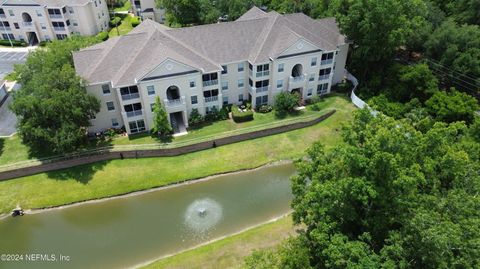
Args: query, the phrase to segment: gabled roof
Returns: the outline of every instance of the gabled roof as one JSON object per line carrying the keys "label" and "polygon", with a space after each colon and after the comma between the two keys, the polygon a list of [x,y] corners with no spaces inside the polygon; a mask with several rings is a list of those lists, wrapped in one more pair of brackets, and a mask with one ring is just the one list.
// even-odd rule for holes
{"label": "gabled roof", "polygon": [[345,43],[345,37],[341,35],[334,19],[330,18],[318,20],[314,20],[303,14],[296,14],[282,15],[274,11],[266,13],[254,6],[236,21],[223,23],[180,28],[169,28],[150,20],[145,20],[127,35],[116,37],[74,53],[75,67],[79,75],[91,83],[98,83],[112,81],[113,87],[132,85],[161,63],[167,59],[171,59],[206,73],[221,70],[221,65],[235,62],[248,61],[253,64],[267,63],[270,58],[274,59],[287,49],[300,40],[304,40],[323,50],[335,50],[337,46]]}

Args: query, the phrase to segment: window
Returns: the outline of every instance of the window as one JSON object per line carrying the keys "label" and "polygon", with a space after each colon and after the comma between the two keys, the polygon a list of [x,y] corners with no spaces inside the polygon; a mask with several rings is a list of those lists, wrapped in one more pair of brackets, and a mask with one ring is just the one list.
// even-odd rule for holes
{"label": "window", "polygon": [[132,117],[139,116],[143,114],[142,110],[142,106],[141,103],[136,103],[132,104],[124,105],[124,111],[126,112],[126,116],[128,117]]}
{"label": "window", "polygon": [[9,14],[10,16],[14,16],[14,14],[13,10],[9,10]]}
{"label": "window", "polygon": [[74,26],[78,26],[78,23],[74,20],[72,20],[73,27]]}
{"label": "window", "polygon": [[52,22],[53,27],[56,28],[63,29],[65,26],[66,25],[62,22]]}
{"label": "window", "polygon": [[249,70],[253,70],[253,67],[251,63],[249,63],[248,66],[249,66]]}
{"label": "window", "polygon": [[97,7],[97,3],[98,2],[94,1],[95,7]]}
{"label": "window", "polygon": [[71,7],[69,7],[69,12],[70,14],[74,14],[74,9]]}
{"label": "window", "polygon": [[60,18],[62,17],[61,13],[59,9],[48,9],[48,13],[51,18]]}
{"label": "window", "polygon": [[202,77],[203,84],[204,88],[206,86],[217,85],[218,83],[218,74],[216,73],[212,73],[208,74],[203,74]]}
{"label": "window", "polygon": [[244,79],[239,79],[238,82],[238,88],[243,88],[244,86]]}
{"label": "window", "polygon": [[309,81],[311,82],[315,80],[315,74],[310,74],[309,77]]}
{"label": "window", "polygon": [[135,99],[140,97],[138,90],[138,87],[134,85],[135,86],[124,87],[120,88],[120,92],[122,100],[126,100]]}
{"label": "window", "polygon": [[155,94],[155,90],[153,85],[149,85],[148,87],[147,85],[147,91],[148,95],[153,95]]}
{"label": "window", "polygon": [[238,66],[238,72],[243,72],[244,70],[244,63],[239,63]]}
{"label": "window", "polygon": [[191,96],[191,104],[194,105],[192,104],[197,104],[198,102],[196,94],[195,96]]}
{"label": "window", "polygon": [[14,23],[14,25],[15,29],[19,29],[19,27],[18,23]]}
{"label": "window", "polygon": [[65,34],[56,34],[56,38],[59,40],[62,40],[67,38],[67,35]]}
{"label": "window", "polygon": [[65,14],[66,12],[66,7],[63,7],[62,9],[62,13]]}
{"label": "window", "polygon": [[129,122],[129,126],[131,134],[132,133],[136,133],[140,132],[145,131],[145,124],[143,120],[136,120],[138,121],[133,121]]}
{"label": "window", "polygon": [[151,111],[152,113],[154,111],[154,107],[155,103],[151,103],[150,105]]}
{"label": "window", "polygon": [[267,63],[268,64],[258,65],[257,64],[256,71],[257,71],[256,73],[256,77],[260,77],[269,75],[269,64]]}
{"label": "window", "polygon": [[278,72],[284,72],[284,64],[282,63],[278,65]]}
{"label": "window", "polygon": [[3,9],[1,7],[0,9],[0,17],[5,17],[5,13]]}
{"label": "window", "polygon": [[238,100],[239,102],[243,102],[244,101],[243,96],[243,94],[239,94],[238,96]]}
{"label": "window", "polygon": [[226,65],[222,65],[222,69],[223,69],[221,72],[221,74],[227,74],[228,73],[228,69]]}
{"label": "window", "polygon": [[283,88],[283,80],[277,80],[277,89],[279,89]]}
{"label": "window", "polygon": [[328,53],[322,54],[321,63],[321,65],[329,64],[333,62],[333,58],[334,54],[335,53],[332,52]]}
{"label": "window", "polygon": [[317,87],[317,95],[322,95],[327,93],[328,89],[328,83],[323,83],[325,84],[319,84]]}
{"label": "window", "polygon": [[108,112],[109,111],[114,111],[115,109],[114,102],[112,101],[107,101],[109,102],[106,102]]}
{"label": "window", "polygon": [[267,104],[268,102],[268,95],[263,95],[265,96],[260,96],[256,97],[256,106],[262,105],[263,104]]}
{"label": "window", "polygon": [[2,34],[3,39],[7,40],[8,39],[15,39],[13,34],[9,33],[7,34]]}
{"label": "window", "polygon": [[311,88],[307,90],[307,96],[312,96],[313,90],[312,88]]}
{"label": "window", "polygon": [[194,80],[190,80],[189,84],[190,86],[190,88],[194,88],[196,85]]}
{"label": "window", "polygon": [[118,120],[116,118],[112,118],[111,120],[112,124],[112,127],[118,127],[119,125]]}
{"label": "window", "polygon": [[249,77],[249,84],[252,88],[253,86],[253,82]]}
{"label": "window", "polygon": [[229,82],[226,81],[222,82],[222,90],[228,90],[228,83]]}
{"label": "window", "polygon": [[223,97],[223,105],[227,105],[228,103],[228,96],[224,96],[226,97]]}
{"label": "window", "polygon": [[66,20],[66,25],[69,26],[70,26],[70,20]]}
{"label": "window", "polygon": [[42,17],[42,13],[40,11],[36,10],[36,14],[38,17]]}
{"label": "window", "polygon": [[41,28],[45,30],[46,29],[46,25],[44,23],[40,23]]}
{"label": "window", "polygon": [[317,64],[317,57],[315,57],[311,59],[311,66],[316,66]]}
{"label": "window", "polygon": [[331,69],[332,68],[327,68],[325,69],[320,69],[319,74],[319,80],[329,79],[328,78],[330,77]]}
{"label": "window", "polygon": [[109,85],[107,84],[103,84],[102,86],[102,90],[104,95],[112,93],[110,91]]}
{"label": "window", "polygon": [[2,28],[4,27],[8,30],[10,30],[10,25],[8,21],[0,21],[0,26],[1,27],[0,29],[5,30]]}

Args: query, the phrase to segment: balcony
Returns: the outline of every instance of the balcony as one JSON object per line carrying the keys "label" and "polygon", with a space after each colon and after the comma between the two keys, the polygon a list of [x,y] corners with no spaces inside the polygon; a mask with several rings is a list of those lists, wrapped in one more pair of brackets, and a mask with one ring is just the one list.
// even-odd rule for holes
{"label": "balcony", "polygon": [[217,102],[218,100],[218,96],[212,96],[210,97],[205,97],[204,99],[205,103]]}
{"label": "balcony", "polygon": [[305,76],[303,75],[295,77],[290,76],[290,82],[295,82],[293,83],[302,82],[305,80]]}
{"label": "balcony", "polygon": [[330,74],[325,74],[327,75],[323,75],[319,76],[319,80],[318,78],[319,81],[325,80],[328,80],[330,78]]}
{"label": "balcony", "polygon": [[53,27],[54,31],[66,31],[66,28],[64,27]]}
{"label": "balcony", "polygon": [[0,18],[6,18],[6,15],[4,14],[0,14]]}
{"label": "balcony", "polygon": [[265,71],[256,72],[256,76],[257,78],[260,77],[268,76],[269,74],[269,70],[265,70]]}
{"label": "balcony", "polygon": [[132,93],[130,94],[125,94],[121,95],[122,100],[124,101],[129,100],[136,99],[140,97],[139,93]]}
{"label": "balcony", "polygon": [[333,57],[332,59],[328,59],[324,60],[321,61],[321,65],[327,65],[333,63]]}
{"label": "balcony", "polygon": [[181,98],[175,99],[164,99],[164,104],[166,108],[172,108],[182,106],[182,107],[185,106],[186,102],[185,101],[185,96],[181,96]]}
{"label": "balcony", "polygon": [[135,117],[137,116],[141,116],[143,113],[143,109],[141,110],[135,110],[127,112],[125,112],[125,113],[128,119],[129,118]]}
{"label": "balcony", "polygon": [[11,31],[11,27],[9,26],[0,26],[0,30]]}
{"label": "balcony", "polygon": [[52,19],[61,19],[64,17],[60,14],[49,14],[49,17]]}
{"label": "balcony", "polygon": [[269,90],[270,86],[265,86],[256,88],[251,86],[250,88],[250,92],[253,96],[253,93],[260,94],[258,93],[267,92]]}
{"label": "balcony", "polygon": [[203,86],[206,87],[214,85],[217,85],[218,84],[218,80],[216,79],[217,80],[213,80],[203,81]]}
{"label": "balcony", "polygon": [[26,27],[32,27],[33,25],[33,23],[31,22],[22,22],[22,25]]}

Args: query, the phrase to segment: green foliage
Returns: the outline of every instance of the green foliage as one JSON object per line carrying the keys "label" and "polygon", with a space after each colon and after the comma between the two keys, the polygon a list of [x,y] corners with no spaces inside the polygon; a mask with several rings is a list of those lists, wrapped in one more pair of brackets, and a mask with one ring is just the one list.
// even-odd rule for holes
{"label": "green foliage", "polygon": [[198,111],[198,109],[194,108],[193,108],[190,114],[189,123],[190,126],[194,126],[199,125],[204,122],[205,119],[204,118]]}
{"label": "green foliage", "polygon": [[275,100],[274,107],[276,113],[280,115],[282,115],[293,111],[294,109],[298,104],[300,100],[300,96],[298,94],[294,93],[292,94],[288,92],[281,92],[275,96]]}
{"label": "green foliage", "polygon": [[132,17],[130,21],[132,26],[132,27],[136,27],[137,26],[141,23],[140,18],[141,17]]}
{"label": "green foliage", "polygon": [[120,17],[116,16],[115,17],[111,19],[109,23],[110,27],[114,27],[118,26],[121,22],[122,19]]}
{"label": "green foliage", "polygon": [[101,41],[105,41],[108,40],[109,37],[108,32],[104,31],[100,32],[96,35],[96,37],[97,39]]}
{"label": "green foliage", "polygon": [[257,112],[262,113],[267,113],[272,111],[273,109],[273,107],[269,105],[261,105],[257,110]]}
{"label": "green foliage", "polygon": [[238,123],[240,122],[244,122],[253,120],[253,111],[247,108],[246,107],[245,111],[239,109],[238,106],[234,105],[232,105],[231,111],[233,120]]}
{"label": "green foliage", "polygon": [[172,132],[172,128],[170,124],[168,119],[168,115],[165,110],[160,100],[159,96],[156,96],[154,105],[153,106],[153,125],[152,132],[157,134],[161,136],[165,136],[170,134]]}
{"label": "green foliage", "polygon": [[467,94],[452,89],[451,92],[443,92],[445,91],[438,92],[434,95],[425,103],[427,108],[432,115],[438,120],[446,122],[464,121],[470,124],[473,120],[475,111],[479,110],[479,105],[477,100],[473,97]]}
{"label": "green foliage", "polygon": [[477,142],[480,143],[480,116],[476,116],[474,121],[473,122],[470,126],[470,134],[473,139]]}
{"label": "green foliage", "polygon": [[157,6],[163,7],[166,11],[167,21],[171,23],[177,23],[183,26],[189,25],[190,24],[194,24],[199,22],[199,18],[200,2],[199,0],[156,0]]}
{"label": "green foliage", "polygon": [[438,91],[438,81],[429,68],[426,64],[417,64],[413,65],[404,66],[400,67],[398,75],[398,82],[399,87],[395,90],[396,93],[390,93],[395,96],[397,101],[404,102],[410,100],[413,98],[418,98],[422,101],[424,101],[431,97],[434,93]]}
{"label": "green foliage", "polygon": [[45,48],[40,48],[30,53],[25,65],[15,65],[15,71],[18,75],[18,82],[22,85],[21,89],[14,93],[11,108],[18,118],[17,130],[24,143],[34,150],[45,150],[59,153],[74,150],[84,142],[86,128],[90,125],[90,121],[100,109],[100,103],[94,96],[87,94],[86,90],[81,78],[77,76],[73,66],[72,52],[93,44],[98,40],[94,38],[87,38],[74,36],[62,41],[53,41]]}
{"label": "green foliage", "polygon": [[12,40],[4,39],[0,40],[0,45],[3,46],[10,46],[12,45],[16,47],[26,47],[27,45],[28,44],[24,41],[14,40]]}
{"label": "green foliage", "polygon": [[[308,156],[297,162],[298,174],[292,178],[294,221],[305,227],[298,237],[308,249],[309,262],[317,268],[386,268],[450,268],[458,266],[462,268],[474,268],[479,266],[480,248],[474,247],[480,236],[480,199],[477,194],[480,190],[480,164],[479,145],[465,141],[465,134],[468,130],[463,123],[437,123],[425,133],[419,132],[404,121],[398,121],[379,114],[375,117],[366,109],[355,113],[355,120],[342,130],[345,143],[327,152],[319,142],[307,151]],[[254,264],[256,259],[260,264],[278,264],[278,251],[265,255],[252,256],[247,264]]]}

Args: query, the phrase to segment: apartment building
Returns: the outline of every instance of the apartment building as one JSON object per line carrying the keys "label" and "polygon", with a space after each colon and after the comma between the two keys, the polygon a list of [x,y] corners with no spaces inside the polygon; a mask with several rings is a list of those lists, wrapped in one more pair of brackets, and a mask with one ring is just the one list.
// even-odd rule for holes
{"label": "apartment building", "polygon": [[173,29],[146,19],[130,33],[87,48],[73,54],[76,72],[88,82],[87,91],[101,100],[101,110],[91,122],[90,131],[95,132],[108,128],[124,126],[129,134],[150,130],[153,122],[152,106],[157,95],[161,99],[174,129],[178,131],[187,126],[190,113],[195,107],[202,115],[228,104],[239,104],[246,100],[251,101],[253,108],[263,104],[273,104],[275,96],[282,91],[297,92],[304,99],[329,93],[332,86],[343,79],[348,47],[345,36],[341,35],[334,18],[314,20],[303,14],[281,15],[275,12],[266,13],[254,7],[236,21],[232,22]]}
{"label": "apartment building", "polygon": [[157,8],[155,1],[156,0],[130,0],[132,5],[133,13],[137,16],[141,17],[142,19],[143,20],[150,19],[155,21],[159,23],[164,23],[165,19],[165,10],[160,8]]}
{"label": "apartment building", "polygon": [[57,39],[63,39],[72,34],[87,35],[94,35],[101,31],[108,29],[109,16],[107,7],[106,0],[0,0],[0,33],[2,39],[24,40],[31,45],[36,44],[41,41],[47,41]]}

